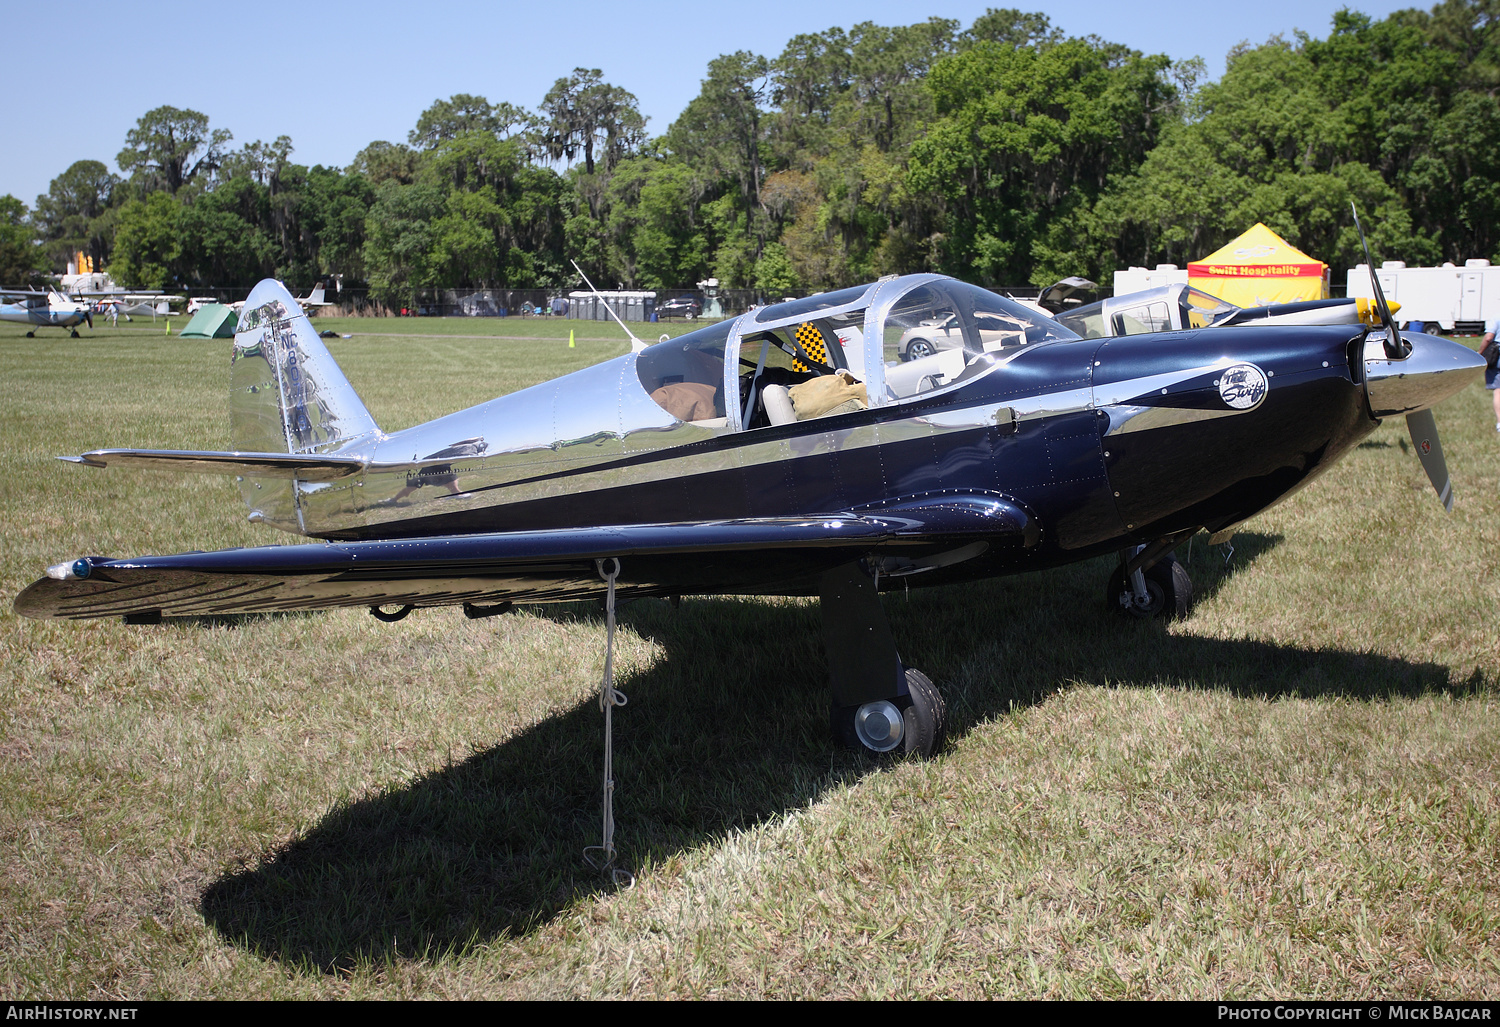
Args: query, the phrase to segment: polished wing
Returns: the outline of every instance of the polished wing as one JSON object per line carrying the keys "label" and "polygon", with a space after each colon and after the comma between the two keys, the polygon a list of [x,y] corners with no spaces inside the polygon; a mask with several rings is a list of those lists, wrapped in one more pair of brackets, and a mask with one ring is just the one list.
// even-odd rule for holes
{"label": "polished wing", "polygon": [[995,551],[1028,549],[1039,541],[1039,527],[1020,506],[994,493],[944,493],[824,517],[739,519],[710,522],[645,524],[375,541],[256,547],[119,560],[87,557],[56,565],[15,599],[16,612],[33,618],[81,619],[125,615],[200,616],[384,605],[437,606],[566,601],[603,594],[606,563],[618,560],[620,595],[741,594],[817,594],[817,579],[829,569],[862,558],[878,573],[894,576],[916,574]]}

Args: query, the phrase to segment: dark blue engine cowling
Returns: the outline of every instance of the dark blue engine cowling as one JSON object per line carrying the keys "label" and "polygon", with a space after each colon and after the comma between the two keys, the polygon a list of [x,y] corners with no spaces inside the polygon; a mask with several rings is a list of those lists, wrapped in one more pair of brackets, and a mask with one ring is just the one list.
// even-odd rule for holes
{"label": "dark blue engine cowling", "polygon": [[[1131,538],[1143,540],[1198,526],[1213,531],[1241,522],[1309,482],[1377,425],[1368,415],[1362,389],[1350,369],[1364,331],[1341,325],[1276,329],[1241,327],[1111,339],[1099,348],[1094,390],[1108,421],[1104,437],[1105,463],[1121,517]],[[1237,388],[1246,377],[1254,381],[1261,374],[1254,394]]]}

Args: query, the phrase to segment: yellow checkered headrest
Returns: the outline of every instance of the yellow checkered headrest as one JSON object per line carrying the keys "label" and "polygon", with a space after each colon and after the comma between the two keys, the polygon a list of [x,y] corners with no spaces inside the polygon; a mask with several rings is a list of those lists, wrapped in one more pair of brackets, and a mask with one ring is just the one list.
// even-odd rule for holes
{"label": "yellow checkered headrest", "polygon": [[[795,339],[802,352],[814,361],[825,366],[832,366],[821,332],[812,322],[805,322],[799,326],[795,334]],[[808,372],[814,370],[800,359],[793,359],[793,370],[800,372]]]}

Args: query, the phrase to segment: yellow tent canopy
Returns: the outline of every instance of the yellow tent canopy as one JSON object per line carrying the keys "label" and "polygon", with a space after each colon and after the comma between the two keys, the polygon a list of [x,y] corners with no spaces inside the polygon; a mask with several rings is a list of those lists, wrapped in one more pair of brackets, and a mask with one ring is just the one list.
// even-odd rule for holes
{"label": "yellow tent canopy", "polygon": [[1188,284],[1243,307],[1329,297],[1328,265],[1299,251],[1262,223],[1258,223],[1209,256],[1188,265]]}

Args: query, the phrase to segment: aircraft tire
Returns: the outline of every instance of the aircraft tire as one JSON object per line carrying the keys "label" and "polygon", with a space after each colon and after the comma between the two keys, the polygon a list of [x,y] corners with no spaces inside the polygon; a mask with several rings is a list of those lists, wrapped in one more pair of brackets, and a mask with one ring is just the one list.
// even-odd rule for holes
{"label": "aircraft tire", "polygon": [[1147,591],[1152,601],[1144,608],[1121,602],[1121,595],[1129,591],[1129,585],[1119,567],[1114,568],[1110,576],[1106,593],[1107,605],[1112,613],[1134,619],[1160,618],[1170,620],[1185,618],[1190,613],[1193,600],[1193,589],[1190,577],[1185,567],[1171,553],[1144,572]]}
{"label": "aircraft tire", "polygon": [[947,720],[946,702],[932,680],[918,670],[905,668],[906,680],[913,704],[903,714],[908,729],[906,737],[912,741],[909,752],[927,759],[939,752],[946,740]]}
{"label": "aircraft tire", "polygon": [[855,723],[860,706],[834,706],[831,711],[832,733],[837,744],[875,758],[904,756],[931,757],[940,750],[946,738],[947,706],[939,690],[925,674],[912,668],[905,668],[908,695],[890,701],[901,710],[903,726],[902,737],[896,747],[883,751],[873,748],[861,741]]}

